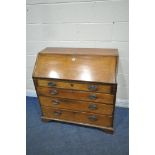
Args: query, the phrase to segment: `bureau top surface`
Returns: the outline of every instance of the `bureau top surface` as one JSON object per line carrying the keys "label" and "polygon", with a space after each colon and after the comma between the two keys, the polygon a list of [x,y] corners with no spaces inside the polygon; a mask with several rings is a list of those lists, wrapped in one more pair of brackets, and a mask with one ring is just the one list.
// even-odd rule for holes
{"label": "bureau top surface", "polygon": [[37,59],[35,65],[33,73],[33,77],[43,78],[62,79],[67,80],[86,81],[95,82],[112,83],[116,83],[117,60],[118,54],[117,49],[108,49],[86,48],[50,48],[50,47],[45,49],[38,53]]}

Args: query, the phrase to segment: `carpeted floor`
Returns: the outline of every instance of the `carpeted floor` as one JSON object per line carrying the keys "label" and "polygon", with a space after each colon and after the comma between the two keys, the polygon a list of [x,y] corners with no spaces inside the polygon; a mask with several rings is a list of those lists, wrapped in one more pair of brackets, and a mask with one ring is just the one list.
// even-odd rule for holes
{"label": "carpeted floor", "polygon": [[54,122],[45,123],[41,121],[40,116],[40,110],[37,98],[27,97],[27,102],[26,106],[27,114],[27,155],[129,155],[129,149],[128,147],[129,143],[129,137],[128,130],[129,124],[128,120],[129,114],[129,110],[126,108],[116,108],[114,125],[115,131],[113,135],[105,133],[98,129],[69,124]]}

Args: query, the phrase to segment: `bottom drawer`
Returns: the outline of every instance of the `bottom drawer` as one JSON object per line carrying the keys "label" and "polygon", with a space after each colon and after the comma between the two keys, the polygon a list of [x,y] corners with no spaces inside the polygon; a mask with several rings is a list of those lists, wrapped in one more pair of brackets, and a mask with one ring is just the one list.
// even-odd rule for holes
{"label": "bottom drawer", "polygon": [[67,110],[59,109],[54,109],[56,108],[42,106],[42,108],[43,116],[46,117],[53,119],[68,121],[86,124],[96,125],[101,126],[112,127],[112,116],[101,115],[90,113],[83,112],[79,112]]}

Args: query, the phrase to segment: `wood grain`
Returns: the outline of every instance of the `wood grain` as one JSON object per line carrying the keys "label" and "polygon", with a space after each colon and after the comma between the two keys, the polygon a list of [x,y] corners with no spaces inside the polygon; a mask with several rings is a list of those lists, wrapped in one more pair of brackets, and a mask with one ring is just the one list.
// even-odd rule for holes
{"label": "wood grain", "polygon": [[[101,84],[95,83],[86,83],[71,81],[56,80],[52,79],[48,80],[42,79],[38,79],[37,82],[38,86],[47,87],[54,87],[59,88],[70,89],[77,90],[90,91],[99,92],[108,93],[112,93],[113,87],[112,85]],[[97,88],[93,90],[89,87],[94,86]],[[55,86],[50,86],[50,82],[51,83],[55,84]]]}
{"label": "wood grain", "polygon": [[39,96],[40,101],[42,106],[47,106],[55,108],[66,109],[77,111],[81,111],[81,112],[83,111],[95,113],[99,114],[112,115],[113,111],[113,105],[109,105],[101,103],[88,102],[84,101],[73,100],[69,99],[57,98],[41,96]]}
{"label": "wood grain", "polygon": [[97,55],[112,56],[118,56],[118,50],[113,48],[66,48],[52,47],[48,47],[44,49],[39,53],[48,54],[66,54],[64,55],[68,54],[71,55],[69,54],[74,55]]}
{"label": "wood grain", "polygon": [[[109,104],[113,104],[114,96],[115,95],[108,94],[98,93],[88,92],[80,91],[70,90],[51,88],[41,87],[37,87],[38,94],[44,96],[56,97],[65,98],[71,99],[82,100],[86,101],[101,102]],[[96,97],[96,99],[90,99],[90,96],[92,96],[95,95]],[[53,92],[57,92],[56,94],[52,94]]]}
{"label": "wood grain", "polygon": [[[111,83],[116,83],[116,76],[117,54],[117,50],[100,49],[99,51],[96,49],[68,49],[60,48],[55,49],[49,48],[44,51],[38,54],[36,64],[34,68],[33,77],[60,79],[72,80],[96,82]],[[69,53],[65,52],[66,50],[70,50]],[[72,51],[77,51],[75,52]]]}
{"label": "wood grain", "polygon": [[40,104],[42,114],[41,118],[45,121],[55,120],[58,121],[73,123],[100,128],[107,132],[113,132],[113,124],[115,104],[116,98],[117,84],[116,79],[118,59],[118,53],[117,49],[113,49],[79,48],[47,48],[38,53],[38,55],[35,64],[32,77],[34,82],[35,87]]}
{"label": "wood grain", "polygon": [[[112,127],[112,116],[100,115],[95,114],[91,113],[87,113],[83,112],[72,111],[61,109],[57,109],[50,107],[46,107],[42,106],[43,117],[44,116],[52,119],[53,118],[61,120],[66,120],[76,122],[82,122],[88,124],[100,125],[101,126]],[[91,116],[95,116],[96,120],[91,120],[90,118]]]}

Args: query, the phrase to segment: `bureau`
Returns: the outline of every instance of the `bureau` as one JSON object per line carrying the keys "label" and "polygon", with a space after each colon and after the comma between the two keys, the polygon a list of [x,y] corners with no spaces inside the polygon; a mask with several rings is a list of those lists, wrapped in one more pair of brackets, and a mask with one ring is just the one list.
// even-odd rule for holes
{"label": "bureau", "polygon": [[116,79],[117,71],[118,53],[117,49],[108,49],[86,48],[54,48],[48,47],[39,52],[37,56],[32,76],[36,91],[39,101],[41,109],[42,114],[41,115],[42,120],[47,122],[52,120],[83,125],[92,127],[96,127],[108,132],[113,133],[113,126],[115,105],[117,85]]}

